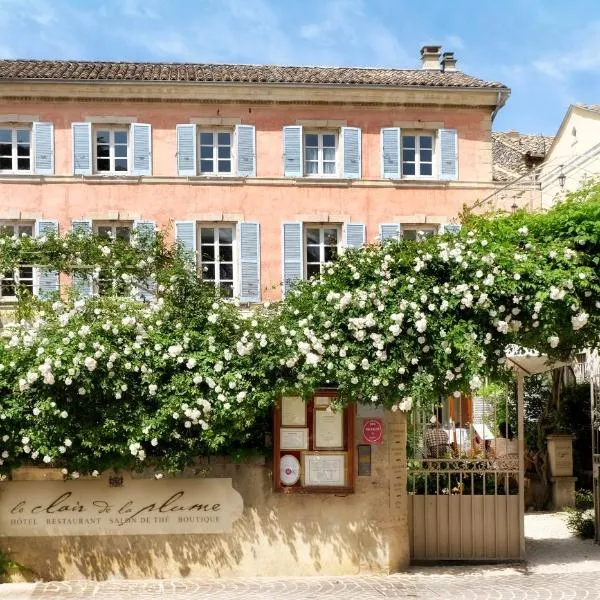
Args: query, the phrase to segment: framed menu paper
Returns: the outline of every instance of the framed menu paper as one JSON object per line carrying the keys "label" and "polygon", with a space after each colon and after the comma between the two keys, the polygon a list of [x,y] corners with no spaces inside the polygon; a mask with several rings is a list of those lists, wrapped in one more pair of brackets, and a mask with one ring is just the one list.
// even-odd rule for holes
{"label": "framed menu paper", "polygon": [[346,470],[347,454],[344,452],[332,452],[322,453],[304,452],[302,455],[302,485],[308,487],[342,487],[346,485]]}
{"label": "framed menu paper", "polygon": [[291,396],[285,396],[281,398],[281,426],[298,427],[306,427],[306,402],[301,397]]}
{"label": "framed menu paper", "polygon": [[280,450],[308,450],[309,439],[308,428],[280,428]]}
{"label": "framed menu paper", "polygon": [[314,407],[319,409],[323,408],[327,408],[329,407],[331,403],[331,398],[329,397],[317,396],[314,399]]}
{"label": "framed menu paper", "polygon": [[327,410],[314,410],[314,449],[339,450],[344,450],[343,421],[343,411],[336,412]]}

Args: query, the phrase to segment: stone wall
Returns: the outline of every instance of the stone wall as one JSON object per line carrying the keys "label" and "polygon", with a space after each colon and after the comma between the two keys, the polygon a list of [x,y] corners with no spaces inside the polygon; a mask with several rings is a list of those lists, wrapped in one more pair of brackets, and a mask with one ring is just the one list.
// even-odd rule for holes
{"label": "stone wall", "polygon": [[[388,413],[385,418],[384,444],[372,446],[372,475],[356,477],[355,494],[281,494],[272,491],[272,465],[270,460],[249,460],[237,465],[226,459],[210,459],[198,470],[206,477],[229,477],[244,500],[244,515],[235,523],[232,534],[47,537],[3,538],[0,545],[14,559],[44,579],[168,578],[172,577],[317,575],[356,574],[362,572],[390,572],[407,569],[409,559],[406,484],[406,421],[404,415]],[[26,469],[15,475],[22,479],[38,479],[41,487],[49,473],[41,469]],[[355,444],[361,443],[361,420],[357,419]]]}

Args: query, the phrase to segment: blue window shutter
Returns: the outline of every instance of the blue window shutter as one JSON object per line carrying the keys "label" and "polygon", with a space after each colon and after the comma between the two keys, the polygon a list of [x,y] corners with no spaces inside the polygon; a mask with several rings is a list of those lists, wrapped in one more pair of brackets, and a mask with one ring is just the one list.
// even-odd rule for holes
{"label": "blue window shutter", "polygon": [[154,235],[156,230],[156,221],[149,221],[137,220],[139,221],[134,221],[133,226],[135,231],[139,234],[145,237]]}
{"label": "blue window shutter", "polygon": [[47,175],[54,175],[54,132],[52,123],[33,122],[33,129],[34,153],[34,170],[36,174]]}
{"label": "blue window shutter", "polygon": [[343,174],[344,178],[361,178],[361,132],[360,128],[350,127],[342,127],[341,131],[343,154]]}
{"label": "blue window shutter", "polygon": [[259,223],[251,222],[242,222],[238,224],[238,231],[240,266],[240,302],[260,302],[260,236]]}
{"label": "blue window shutter", "polygon": [[364,246],[366,239],[366,228],[364,224],[356,223],[347,223],[344,225],[345,245],[349,248],[360,248]]}
{"label": "blue window shutter", "polygon": [[130,127],[130,138],[132,142],[131,162],[132,166],[131,171],[132,175],[149,176],[152,174],[152,154],[151,131],[151,125],[142,123],[132,123]]}
{"label": "blue window shutter", "polygon": [[175,234],[176,242],[179,246],[189,258],[195,261],[196,257],[196,221],[175,221]]}
{"label": "blue window shutter", "polygon": [[[37,288],[38,294],[42,299],[50,295],[59,291],[59,275],[58,271],[39,268],[37,271]],[[58,221],[54,220],[38,220],[36,223],[36,237],[40,237],[58,234]]]}
{"label": "blue window shutter", "polygon": [[255,139],[255,127],[251,125],[237,125],[235,131],[237,150],[237,175],[241,177],[252,177],[256,176],[256,162]]}
{"label": "blue window shutter", "polygon": [[289,292],[295,282],[303,278],[303,240],[302,236],[303,226],[302,222],[288,222],[282,224],[282,261],[283,283],[283,292],[284,296]]}
{"label": "blue window shutter", "polygon": [[197,172],[196,150],[197,146],[196,124],[181,124],[176,126],[177,148],[177,173],[181,176],[195,176]]}
{"label": "blue window shutter", "polygon": [[[86,271],[81,273],[73,272],[72,277],[72,288],[82,297],[88,297],[92,295],[92,280],[91,273]],[[92,222],[89,220],[72,220],[72,231],[77,234],[86,235],[90,235],[92,232]]]}
{"label": "blue window shutter", "polygon": [[388,240],[393,240],[398,241],[400,238],[400,225],[396,223],[391,223],[387,224],[380,224],[379,228],[380,232],[380,239],[382,243]]}
{"label": "blue window shutter", "polygon": [[454,180],[458,179],[458,169],[457,138],[457,130],[453,129],[438,129],[438,138],[440,161],[440,179],[450,180]]}
{"label": "blue window shutter", "polygon": [[382,178],[393,179],[399,179],[401,175],[400,142],[401,136],[400,128],[394,127],[390,128],[381,128],[381,160]]}
{"label": "blue window shutter", "polygon": [[[147,279],[137,281],[137,290],[136,297],[141,300],[146,301],[153,299],[156,292],[156,280],[149,278]],[[142,239],[150,241],[155,237],[156,225],[155,221],[140,221],[134,221],[133,225],[135,234],[141,237]]]}
{"label": "blue window shutter", "polygon": [[457,234],[461,229],[461,225],[459,224],[445,224],[443,227],[443,232],[446,233]]}
{"label": "blue window shutter", "polygon": [[92,175],[92,140],[91,123],[72,123],[72,130],[73,160],[73,173],[77,175]]}
{"label": "blue window shutter", "polygon": [[284,176],[289,177],[303,177],[303,130],[302,126],[285,126],[283,129],[283,144],[284,166]]}

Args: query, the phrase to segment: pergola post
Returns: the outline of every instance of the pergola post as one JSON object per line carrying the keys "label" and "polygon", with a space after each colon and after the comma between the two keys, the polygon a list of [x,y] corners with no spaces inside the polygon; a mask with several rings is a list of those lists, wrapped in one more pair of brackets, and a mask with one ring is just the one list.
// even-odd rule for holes
{"label": "pergola post", "polygon": [[524,375],[523,370],[517,367],[517,405],[518,435],[519,473],[519,500],[520,513],[519,517],[520,539],[520,558],[525,559],[525,542],[524,523],[525,501],[524,476],[525,433],[524,430]]}

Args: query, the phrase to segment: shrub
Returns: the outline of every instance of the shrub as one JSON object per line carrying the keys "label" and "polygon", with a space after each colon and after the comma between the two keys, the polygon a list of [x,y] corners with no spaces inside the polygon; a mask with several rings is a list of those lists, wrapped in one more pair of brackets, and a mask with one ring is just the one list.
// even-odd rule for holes
{"label": "shrub", "polygon": [[595,523],[593,493],[588,490],[582,490],[575,493],[575,508],[567,508],[567,527],[572,534],[584,539],[592,539],[595,535]]}

